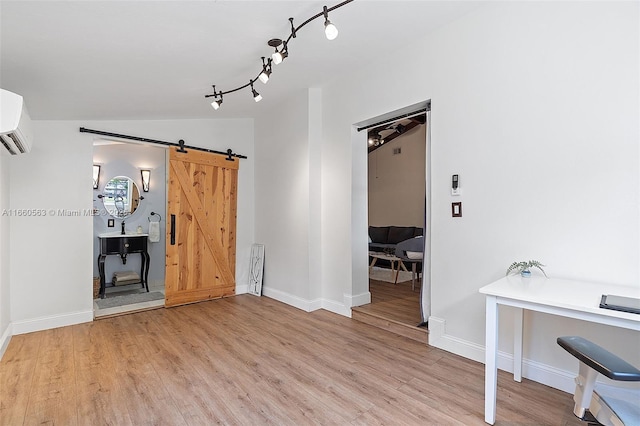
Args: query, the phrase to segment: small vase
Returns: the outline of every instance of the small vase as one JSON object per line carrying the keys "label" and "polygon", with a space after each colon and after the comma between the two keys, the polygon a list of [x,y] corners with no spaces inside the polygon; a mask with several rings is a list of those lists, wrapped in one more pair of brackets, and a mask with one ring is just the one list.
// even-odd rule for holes
{"label": "small vase", "polygon": [[528,270],[524,270],[520,272],[521,276],[526,278],[531,277],[531,271],[527,269]]}

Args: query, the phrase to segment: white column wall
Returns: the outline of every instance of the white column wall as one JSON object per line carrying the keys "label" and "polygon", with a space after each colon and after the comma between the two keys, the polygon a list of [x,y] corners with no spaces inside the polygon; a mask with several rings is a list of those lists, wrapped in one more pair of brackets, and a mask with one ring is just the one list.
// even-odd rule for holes
{"label": "white column wall", "polygon": [[9,209],[9,177],[10,161],[9,154],[2,153],[0,156],[0,359],[11,337],[10,306],[10,280],[9,282],[10,260],[9,244],[10,238],[10,216],[6,213]]}
{"label": "white column wall", "polygon": [[[324,140],[322,158],[323,287],[327,298],[340,302],[344,289],[363,281],[365,259],[354,246],[357,262],[352,263],[352,255],[336,247],[350,247],[349,239],[366,241],[366,227],[359,221],[366,220],[366,174],[364,138],[354,132],[351,124],[426,100],[432,99],[432,315],[430,319],[431,343],[481,361],[484,342],[484,300],[477,289],[503,276],[507,266],[514,261],[535,258],[546,264],[549,275],[638,286],[639,226],[639,126],[638,3],[629,2],[505,2],[482,8],[396,52],[385,52],[385,60],[333,83],[323,90]],[[573,370],[574,364],[555,343],[556,335],[575,332],[618,349],[620,354],[638,363],[640,337],[635,333],[541,315],[526,316],[525,357],[533,362]],[[501,322],[501,349],[509,354],[510,318],[506,309]],[[460,174],[462,196],[453,198],[449,187],[452,174]],[[463,218],[452,218],[450,202],[463,202]]]}
{"label": "white column wall", "polygon": [[310,297],[309,285],[310,221],[310,174],[309,95],[308,91],[302,90],[297,92],[289,99],[255,121],[256,141],[255,145],[256,165],[255,175],[256,197],[256,242],[265,244],[265,254],[263,284],[263,294],[308,311],[319,308]]}
{"label": "white column wall", "polygon": [[[34,132],[37,136],[31,153],[13,158],[10,176],[10,204],[12,209],[43,209],[47,211],[60,209],[79,210],[93,208],[91,187],[93,139],[98,136],[78,132],[81,126],[111,132],[169,141],[185,140],[186,144],[224,151],[229,148],[249,158],[241,161],[239,173],[236,276],[238,292],[246,291],[247,285],[250,247],[254,240],[253,120],[247,119],[223,120],[96,121],[34,121]],[[92,216],[64,217],[49,214],[44,217],[24,217],[12,218],[10,235],[11,271],[11,318],[14,334],[92,320],[92,304],[93,248]]]}

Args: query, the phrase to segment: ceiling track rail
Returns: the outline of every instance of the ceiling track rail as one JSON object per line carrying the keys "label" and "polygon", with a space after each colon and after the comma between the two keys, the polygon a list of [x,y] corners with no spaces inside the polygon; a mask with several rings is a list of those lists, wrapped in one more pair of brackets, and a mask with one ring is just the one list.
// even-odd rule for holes
{"label": "ceiling track rail", "polygon": [[82,133],[87,133],[116,138],[136,141],[140,142],[151,143],[159,145],[176,147],[178,152],[187,152],[186,149],[194,150],[223,155],[227,156],[226,160],[234,161],[233,157],[241,159],[247,159],[247,156],[235,153],[233,153],[232,149],[227,149],[226,152],[203,148],[186,145],[182,139],[177,143],[145,138],[97,130],[80,127],[79,130]]}
{"label": "ceiling track rail", "polygon": [[358,132],[390,123],[403,119],[411,118],[412,117],[423,114],[430,110],[430,102],[427,107],[419,109],[415,111],[397,116],[392,118],[387,119],[362,127],[357,128]]}

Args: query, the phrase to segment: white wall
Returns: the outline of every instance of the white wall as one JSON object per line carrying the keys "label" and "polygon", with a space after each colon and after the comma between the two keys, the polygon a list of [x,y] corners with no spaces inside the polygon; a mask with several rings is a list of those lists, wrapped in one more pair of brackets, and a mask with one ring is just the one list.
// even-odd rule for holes
{"label": "white wall", "polygon": [[[239,176],[237,234],[237,257],[236,276],[238,292],[246,291],[250,247],[254,237],[253,148],[253,121],[247,119],[221,120],[102,121],[90,122],[58,121],[34,121],[34,131],[38,138],[31,153],[13,159],[10,176],[10,207],[16,209],[73,210],[92,209],[92,143],[95,136],[77,131],[81,126],[105,131],[170,141],[186,140],[186,144],[221,150],[232,148],[235,152],[249,156],[247,160],[241,160]],[[92,320],[92,286],[93,264],[97,261],[93,256],[92,216],[68,217],[48,214],[44,217],[30,217],[12,218],[10,251],[11,255],[11,318],[14,334]]]}
{"label": "white wall", "polygon": [[293,97],[256,120],[255,125],[256,142],[255,147],[256,165],[255,169],[256,201],[256,242],[265,244],[265,255],[263,283],[264,294],[306,310],[310,310],[309,271],[310,191],[309,160],[309,95],[307,91],[299,91]]}
{"label": "white wall", "polygon": [[2,153],[0,156],[0,359],[11,337],[10,312],[10,287],[9,276],[10,266],[9,243],[10,218],[9,189],[9,173],[10,163],[9,154]]}
{"label": "white wall", "polygon": [[[339,302],[342,291],[363,282],[365,257],[354,247],[354,257],[334,248],[366,240],[366,212],[361,201],[367,180],[361,164],[366,153],[365,139],[354,133],[351,124],[419,102],[432,99],[432,315],[430,319],[431,343],[482,361],[484,341],[484,300],[477,289],[503,276],[507,266],[515,260],[534,258],[546,263],[549,275],[638,286],[639,226],[638,206],[639,188],[639,125],[638,4],[633,2],[515,2],[502,2],[476,11],[401,50],[386,53],[386,60],[333,83],[323,91],[324,137],[322,160],[323,287],[327,296]],[[541,315],[526,317],[525,357],[546,366],[575,370],[575,363],[554,343],[557,334],[579,333],[611,347],[638,365],[639,334]],[[511,329],[507,310],[501,321],[501,349],[509,353],[508,339]],[[460,174],[462,195],[454,200],[449,191],[451,174]],[[450,217],[451,201],[463,201],[463,218]]]}
{"label": "white wall", "polygon": [[[412,129],[368,154],[368,222],[370,226],[415,226],[420,228],[424,227],[425,209],[425,180],[426,158],[426,124]],[[400,154],[392,153],[397,147],[401,150]]]}

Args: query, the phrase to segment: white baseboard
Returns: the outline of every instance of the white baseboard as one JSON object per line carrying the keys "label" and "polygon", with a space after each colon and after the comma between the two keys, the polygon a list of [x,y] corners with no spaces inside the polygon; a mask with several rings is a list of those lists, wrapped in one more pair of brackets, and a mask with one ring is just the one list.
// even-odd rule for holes
{"label": "white baseboard", "polygon": [[371,293],[369,291],[356,295],[351,296],[346,294],[344,296],[344,306],[350,307],[359,306],[371,303]]}
{"label": "white baseboard", "polygon": [[310,312],[321,308],[321,299],[317,299],[312,301],[301,298],[282,291],[271,288],[263,285],[262,290],[262,294],[267,297],[269,297],[289,305],[305,311]]}
{"label": "white baseboard", "polygon": [[4,332],[0,338],[0,360],[1,360],[4,354],[13,334],[13,327],[11,323],[10,322]]}
{"label": "white baseboard", "polygon": [[13,330],[14,335],[22,334],[55,328],[93,321],[93,310],[84,311],[43,317],[28,320],[16,321],[12,322]]}
{"label": "white baseboard", "polygon": [[344,316],[351,318],[351,310],[350,306],[343,303],[333,301],[326,299],[322,299],[322,308],[331,312]]}
{"label": "white baseboard", "polygon": [[[436,347],[455,354],[485,364],[485,347],[476,343],[467,341],[456,337],[447,335],[445,329],[445,320],[431,316],[428,321],[429,333],[429,345]],[[522,375],[526,378],[569,393],[573,393],[575,386],[575,373],[570,372],[553,367],[539,362],[524,358],[522,368]],[[513,374],[513,355],[499,350],[497,364],[499,369]]]}
{"label": "white baseboard", "polygon": [[248,285],[236,285],[235,291],[235,295],[248,293]]}
{"label": "white baseboard", "polygon": [[312,300],[307,300],[276,289],[263,286],[262,291],[263,295],[274,299],[307,312],[311,312],[320,309],[324,309],[344,316],[351,317],[351,312],[350,307],[344,305],[338,302],[320,298]]}

